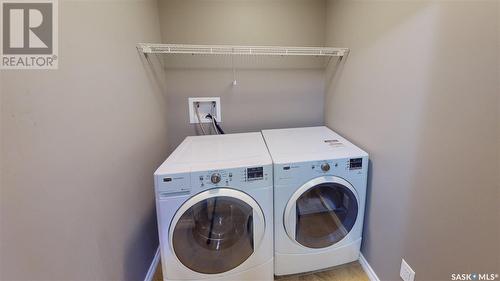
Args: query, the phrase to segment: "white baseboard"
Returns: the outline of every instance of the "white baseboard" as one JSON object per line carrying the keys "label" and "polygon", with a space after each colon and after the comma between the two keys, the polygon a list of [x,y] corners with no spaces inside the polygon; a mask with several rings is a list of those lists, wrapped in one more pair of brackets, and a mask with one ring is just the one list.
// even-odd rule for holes
{"label": "white baseboard", "polygon": [[155,273],[160,261],[160,248],[158,247],[155,254],[151,264],[145,277],[144,281],[152,281],[154,277]]}
{"label": "white baseboard", "polygon": [[360,256],[359,261],[363,269],[366,273],[371,281],[380,281],[379,277],[377,275],[373,269],[362,254],[360,254]]}

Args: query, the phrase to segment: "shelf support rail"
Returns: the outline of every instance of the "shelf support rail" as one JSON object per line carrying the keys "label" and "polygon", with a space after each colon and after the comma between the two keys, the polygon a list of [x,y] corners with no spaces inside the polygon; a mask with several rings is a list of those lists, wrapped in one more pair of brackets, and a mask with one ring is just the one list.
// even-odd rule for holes
{"label": "shelf support rail", "polygon": [[318,47],[295,47],[273,46],[239,46],[217,45],[194,45],[172,44],[159,44],[139,43],[137,46],[138,50],[146,54],[184,54],[201,55],[205,54],[214,55],[253,55],[276,56],[313,56],[336,57],[342,57],[348,54],[349,48]]}

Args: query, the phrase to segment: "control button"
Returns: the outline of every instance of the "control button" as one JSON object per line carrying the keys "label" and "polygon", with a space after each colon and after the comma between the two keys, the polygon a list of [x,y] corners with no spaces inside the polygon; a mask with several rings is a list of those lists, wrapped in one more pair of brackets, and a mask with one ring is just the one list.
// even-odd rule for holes
{"label": "control button", "polygon": [[199,176],[199,180],[202,181],[203,181],[203,176]]}
{"label": "control button", "polygon": [[330,169],[330,165],[328,163],[325,163],[321,164],[321,169],[325,172],[329,171]]}
{"label": "control button", "polygon": [[215,173],[211,175],[211,182],[215,184],[219,183],[221,180],[221,175],[219,173]]}
{"label": "control button", "polygon": [[229,177],[232,177],[234,175],[231,173],[229,173]]}

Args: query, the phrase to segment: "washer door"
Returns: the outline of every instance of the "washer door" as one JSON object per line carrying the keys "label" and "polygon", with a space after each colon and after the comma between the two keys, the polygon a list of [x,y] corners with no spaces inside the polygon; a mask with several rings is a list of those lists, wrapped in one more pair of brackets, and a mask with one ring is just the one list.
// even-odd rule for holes
{"label": "washer door", "polygon": [[242,192],[226,188],[205,191],[193,197],[183,204],[174,217],[170,227],[170,243],[177,258],[183,265],[195,272],[207,274],[217,274],[229,271],[237,267],[248,259],[259,246],[265,231],[265,219],[262,211],[257,202],[248,195]]}
{"label": "washer door", "polygon": [[298,189],[292,196],[285,209],[284,218],[284,223],[286,231],[289,237],[304,247],[317,249],[329,247],[337,243],[347,236],[355,224],[358,214],[358,201],[356,192],[351,184],[341,178],[329,176],[325,176],[311,180]]}

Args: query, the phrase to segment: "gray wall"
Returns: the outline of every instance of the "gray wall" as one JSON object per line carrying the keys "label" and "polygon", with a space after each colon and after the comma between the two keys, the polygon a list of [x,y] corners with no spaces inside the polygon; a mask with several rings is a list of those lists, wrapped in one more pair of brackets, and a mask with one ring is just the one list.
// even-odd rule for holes
{"label": "gray wall", "polygon": [[[269,64],[269,60],[255,57],[241,59],[237,58],[235,62],[238,86],[230,86],[233,79],[230,59],[222,57],[212,61],[198,57],[193,61],[189,56],[172,61],[167,59],[166,80],[167,78],[169,136],[170,150],[174,149],[186,136],[197,134],[196,126],[189,124],[187,103],[188,97],[207,96],[221,96],[223,126],[227,132],[257,131],[268,128],[320,125],[324,122],[323,113],[324,85],[323,72],[310,64],[285,58]],[[324,42],[325,28],[325,0],[246,0],[242,1],[222,0],[209,1],[203,0],[159,0],[162,38],[164,43],[270,45],[322,46]]]}
{"label": "gray wall", "polygon": [[60,68],[54,71],[4,71],[0,80],[1,96],[2,141],[1,154],[3,176],[1,190],[1,221],[0,280],[143,280],[156,249],[157,241],[152,174],[154,170],[167,155],[165,99],[149,68],[136,51],[135,44],[141,41],[160,41],[157,5],[156,1],[117,1],[60,1]]}
{"label": "gray wall", "polygon": [[399,280],[399,267],[403,256],[416,271],[416,280],[450,280],[450,273],[497,272],[500,268],[499,152],[500,146],[499,119],[499,1],[336,1],[327,2],[327,45],[351,47],[352,51],[345,63],[338,70],[327,92],[325,106],[326,124],[367,150],[371,157],[368,204],[362,251],[382,280]]}

